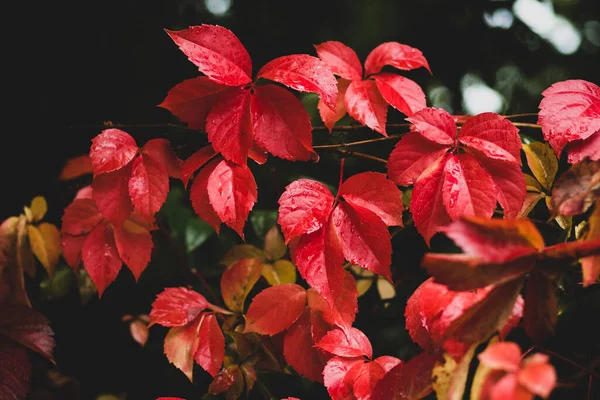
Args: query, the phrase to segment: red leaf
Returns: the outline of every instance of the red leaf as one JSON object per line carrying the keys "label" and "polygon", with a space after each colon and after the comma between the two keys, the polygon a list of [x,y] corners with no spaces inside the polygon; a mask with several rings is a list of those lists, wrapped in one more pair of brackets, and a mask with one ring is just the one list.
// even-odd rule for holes
{"label": "red leaf", "polygon": [[98,226],[88,235],[83,244],[82,251],[82,258],[84,266],[90,277],[98,290],[99,297],[101,296],[107,286],[115,280],[122,266],[122,261],[119,256],[114,237],[112,227],[105,223]]}
{"label": "red leaf", "polygon": [[283,347],[283,353],[288,364],[293,367],[295,371],[312,381],[323,382],[322,370],[325,365],[321,358],[318,350],[313,347],[315,343],[311,334],[312,326],[310,318],[310,310],[306,308],[303,313],[291,327],[287,331],[285,335]]}
{"label": "red leaf", "polygon": [[386,125],[388,104],[380,93],[375,82],[371,80],[366,80],[362,81],[353,81],[348,88],[345,97],[345,106],[349,115],[356,120],[374,130],[386,136]]}
{"label": "red leaf", "polygon": [[380,73],[374,76],[377,87],[379,91],[388,104],[395,108],[406,115],[410,116],[426,107],[426,98],[424,93],[420,86],[415,82],[409,79],[399,75],[388,73]]}
{"label": "red leaf", "polygon": [[364,268],[382,276],[391,281],[391,273],[389,267],[391,263],[391,254],[392,250],[389,231],[381,219],[375,214],[367,209],[357,206],[352,206],[346,203],[342,203],[334,210],[333,217],[334,224],[342,242],[342,246],[345,259]]}
{"label": "red leaf", "polygon": [[65,210],[62,218],[61,235],[84,235],[90,232],[101,222],[103,218],[96,207],[96,205],[92,199],[77,199],[67,206]]}
{"label": "red leaf", "polygon": [[333,226],[332,220],[330,218],[318,231],[302,235],[297,245],[293,247],[291,253],[292,259],[301,275],[307,282],[314,289],[332,306],[336,301],[341,291],[344,280],[344,270],[342,266],[344,259],[341,242]]}
{"label": "red leaf", "polygon": [[457,130],[455,121],[450,114],[443,109],[433,108],[425,108],[406,119],[414,124],[416,130],[425,138],[437,143],[445,145],[452,145],[456,140],[456,134]]}
{"label": "red leaf", "polygon": [[386,42],[376,47],[367,57],[365,61],[365,75],[368,76],[380,72],[385,65],[390,65],[401,70],[409,70],[424,67],[431,73],[429,66],[421,51],[415,48],[395,42]]}
{"label": "red leaf", "polygon": [[166,200],[169,189],[169,179],[167,171],[164,166],[160,164],[151,157],[145,154],[142,154],[134,160],[132,168],[131,176],[128,183],[129,194],[136,211],[143,215],[146,219],[151,220],[156,212],[158,212]]}
{"label": "red leaf", "polygon": [[132,164],[130,164],[125,167],[112,172],[95,176],[92,185],[92,195],[95,203],[102,216],[117,226],[121,226],[131,213],[133,206],[129,192],[129,180],[131,176]]}
{"label": "red leaf", "polygon": [[393,368],[402,362],[401,360],[395,357],[389,356],[381,356],[372,361],[378,364],[383,368],[386,373],[390,371]]}
{"label": "red leaf", "polygon": [[61,180],[69,180],[77,178],[84,175],[93,173],[93,169],[89,155],[86,154],[69,159],[66,164],[61,171],[59,178]]}
{"label": "red leaf", "polygon": [[221,367],[224,358],[225,344],[224,337],[215,315],[205,313],[201,318],[200,326],[198,332],[199,341],[197,349],[194,355],[195,361],[206,371],[214,377]]}
{"label": "red leaf", "polygon": [[76,272],[77,272],[82,262],[82,248],[84,243],[87,236],[85,235],[76,236],[61,234],[62,240],[62,250],[63,256],[69,266]]}
{"label": "red leaf", "polygon": [[336,356],[351,358],[365,356],[371,359],[372,355],[372,349],[370,341],[360,330],[351,327],[344,331],[339,329],[330,330],[315,346]]}
{"label": "red leaf", "polygon": [[343,284],[332,308],[319,293],[314,289],[308,289],[307,294],[308,306],[312,311],[320,313],[323,320],[328,323],[344,329],[351,327],[358,309],[358,293],[354,279],[349,272],[344,271]]}
{"label": "red leaf", "polygon": [[568,158],[568,162],[573,164],[582,162],[586,157],[592,160],[596,161],[600,160],[600,130],[598,132],[584,140],[577,140],[570,143],[569,148]]}
{"label": "red leaf", "polygon": [[507,220],[475,218],[464,218],[450,224],[443,232],[452,239],[466,253],[477,257],[484,262],[506,262],[525,255],[534,253],[544,247],[544,240],[533,223],[528,220]]}
{"label": "red leaf", "polygon": [[43,356],[54,363],[53,354],[52,356],[54,345],[53,332],[46,317],[29,306],[17,304],[3,304],[0,308],[0,336],[6,336]]}
{"label": "red leaf", "polygon": [[332,399],[336,400],[345,399],[353,399],[353,385],[354,381],[360,372],[365,362],[364,358],[359,358],[349,359],[341,357],[334,357],[328,361],[323,371],[324,383],[327,388],[328,392]]}
{"label": "red leaf", "polygon": [[138,151],[138,147],[134,139],[127,133],[118,129],[106,129],[100,134],[93,138],[89,156],[92,164],[95,175],[111,172],[122,168],[130,162],[134,158]]}
{"label": "red leaf", "polygon": [[286,187],[286,190],[278,200],[280,206],[279,211],[278,222],[281,227],[287,243],[294,238],[301,235],[315,232],[323,226],[329,215],[334,202],[334,198],[328,188],[320,182],[306,179],[300,179],[293,182]]}
{"label": "red leaf", "polygon": [[199,149],[195,152],[182,163],[181,170],[181,178],[185,188],[187,186],[189,179],[197,169],[198,169],[208,162],[216,153],[211,145]]}
{"label": "red leaf", "polygon": [[151,258],[151,254],[153,246],[152,237],[148,230],[143,226],[129,219],[125,221],[121,228],[113,228],[115,243],[120,257],[134,275],[136,282],[147,266]]}
{"label": "red leaf", "polygon": [[205,128],[205,120],[210,110],[219,97],[219,93],[227,87],[214,82],[207,77],[203,76],[182,81],[170,89],[165,99],[157,106],[167,109],[181,121],[187,123],[189,128],[201,130]]}
{"label": "red leaf", "polygon": [[376,385],[371,396],[372,400],[405,400],[419,399],[424,397],[432,391],[432,380],[431,375],[434,365],[439,359],[439,355],[424,352],[410,359],[408,362],[399,364],[390,370]]}
{"label": "red leaf", "polygon": [[206,119],[206,130],[208,134],[208,138],[216,152],[220,152],[225,158],[239,165],[245,165],[248,156],[248,152],[252,142],[252,137],[250,115],[250,99],[251,95],[249,90],[241,88],[231,88],[221,94],[218,100],[212,108]]}
{"label": "red leaf", "polygon": [[199,315],[201,311],[210,307],[210,303],[201,294],[183,287],[176,288],[166,288],[163,292],[158,295],[156,300],[152,304],[152,309],[150,313],[150,326],[156,323],[160,325],[171,327],[177,327],[186,325],[190,323]]}
{"label": "red leaf", "polygon": [[[582,80],[566,80],[552,85],[542,93],[544,97],[539,106],[540,110],[538,119],[538,123],[542,126],[542,130],[545,140],[549,142],[558,156],[567,144],[579,140],[585,140],[600,131],[600,87],[590,82]],[[569,145],[569,163],[581,159],[581,146],[573,149]],[[600,153],[596,148],[594,160],[600,159]]]}
{"label": "red leaf", "polygon": [[407,136],[403,137],[396,145],[389,157],[387,165],[388,173],[389,178],[398,185],[405,186],[414,184],[423,172],[428,167],[433,164],[448,151],[449,147],[429,140],[415,132],[410,132]]}
{"label": "red leaf", "polygon": [[193,371],[194,357],[198,348],[200,339],[198,333],[205,314],[202,314],[191,323],[183,326],[174,327],[170,329],[164,341],[164,352],[168,360],[184,373],[191,382],[193,378]]}
{"label": "red leaf", "polygon": [[328,41],[314,46],[319,57],[322,60],[327,64],[333,73],[347,80],[360,80],[362,77],[362,65],[356,53],[349,47],[338,41]]}
{"label": "red leaf", "polygon": [[277,58],[264,65],[258,73],[256,77],[267,79],[278,82],[295,90],[303,92],[311,92],[319,94],[322,99],[331,109],[335,109],[335,101],[337,93],[337,82],[332,72],[328,67],[326,63],[316,57],[304,54],[296,54]]}
{"label": "red leaf", "polygon": [[493,369],[499,369],[504,371],[513,372],[519,369],[521,361],[521,351],[518,345],[512,342],[497,342],[490,346],[484,351],[478,355],[480,362]]}
{"label": "red leaf", "polygon": [[255,88],[251,104],[252,121],[254,133],[254,138],[260,146],[272,154],[283,159],[305,161],[317,157],[312,148],[312,128],[310,122],[310,117],[299,99],[288,91],[278,86],[269,84]]}
{"label": "red leaf", "polygon": [[173,150],[168,140],[160,138],[149,140],[143,147],[143,152],[148,155],[165,169],[170,177],[180,179],[181,177],[181,172],[182,160],[179,159]]}
{"label": "red leaf", "polygon": [[460,154],[458,155],[452,155],[447,158],[444,172],[445,177],[442,189],[443,203],[450,218],[456,219],[462,216],[481,216],[487,218],[491,218],[496,204],[496,197],[494,191],[494,184],[489,174],[483,170],[475,158],[468,154]]}
{"label": "red leaf", "polygon": [[528,389],[532,393],[547,399],[556,385],[557,381],[556,372],[554,368],[549,362],[549,358],[548,355],[536,353],[524,359],[522,363],[522,367],[518,374],[518,380],[520,384]]}
{"label": "red leaf", "polygon": [[281,284],[264,289],[254,297],[250,306],[246,314],[246,322],[245,333],[250,332],[256,332],[262,334],[274,335],[290,327],[301,315],[306,305],[306,290],[300,286],[295,284]]}
{"label": "red leaf", "polygon": [[508,120],[498,114],[490,112],[486,112],[475,116],[467,121],[462,127],[458,135],[459,141],[467,146],[482,152],[488,158],[506,161],[521,165],[520,150],[522,146],[518,133],[518,129]]}
{"label": "red leaf", "polygon": [[443,227],[451,222],[451,218],[447,212],[443,202],[443,187],[445,179],[444,169],[446,162],[450,156],[447,155],[440,158],[427,168],[421,175],[415,184],[412,195],[410,206],[415,226],[426,242],[429,245],[431,237]]}
{"label": "red leaf", "polygon": [[402,198],[402,194],[395,184],[388,180],[384,174],[372,172],[364,172],[353,176],[346,180],[342,185],[340,189],[340,194],[349,204],[367,209],[374,213],[388,226],[403,226],[402,215],[403,209]]}
{"label": "red leaf", "polygon": [[338,92],[336,100],[336,106],[334,110],[330,109],[320,98],[317,105],[321,118],[324,124],[328,129],[330,134],[336,122],[346,115],[345,100],[345,96],[348,88],[351,82],[347,80],[343,79],[338,79]]}
{"label": "red leaf", "polygon": [[527,192],[524,175],[518,164],[511,162],[487,158],[475,151],[469,151],[475,155],[479,163],[490,175],[495,185],[496,199],[500,204],[504,211],[504,217],[511,219],[516,218],[522,207]]}
{"label": "red leaf", "polygon": [[224,160],[218,163],[209,176],[207,185],[208,197],[213,208],[220,220],[232,228],[243,238],[243,229],[249,213],[257,199],[257,186],[249,167],[236,165],[228,161]]}
{"label": "red leaf", "polygon": [[[195,213],[203,220],[212,226],[215,230],[217,234],[219,233],[221,221],[210,202],[208,194],[208,189],[209,177],[219,163],[223,161],[220,157],[207,164],[196,176],[190,190],[190,199]],[[200,154],[198,152],[194,154]]]}
{"label": "red leaf", "polygon": [[30,389],[30,382],[32,371],[32,367],[28,353],[23,347],[5,338],[0,337],[0,359],[3,361],[0,364],[0,398],[5,399],[25,399]]}
{"label": "red leaf", "polygon": [[252,64],[249,54],[237,37],[229,30],[220,26],[203,24],[199,26],[191,26],[187,29],[176,31],[165,30],[191,62],[197,66],[199,70],[215,82],[231,86],[243,85],[251,82]]}
{"label": "red leaf", "polygon": [[586,212],[593,203],[595,198],[600,194],[600,161],[592,161],[587,159],[582,162],[571,166],[568,170],[562,173],[554,183],[552,191],[552,207],[561,214],[567,216],[578,215]]}
{"label": "red leaf", "polygon": [[245,258],[239,260],[223,272],[220,283],[221,293],[225,303],[230,310],[237,312],[243,312],[245,299],[256,283],[261,276],[261,263],[259,259],[255,258]]}
{"label": "red leaf", "polygon": [[363,365],[357,377],[355,378],[353,386],[353,392],[357,399],[358,400],[370,400],[372,391],[379,380],[382,379],[386,372],[379,363],[369,362]]}

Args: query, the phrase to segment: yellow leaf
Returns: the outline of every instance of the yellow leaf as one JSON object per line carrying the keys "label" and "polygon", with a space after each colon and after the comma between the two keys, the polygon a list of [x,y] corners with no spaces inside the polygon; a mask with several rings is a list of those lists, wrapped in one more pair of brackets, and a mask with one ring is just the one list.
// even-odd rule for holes
{"label": "yellow leaf", "polygon": [[517,215],[517,218],[526,218],[533,209],[541,199],[545,197],[545,193],[534,193],[529,192],[526,195],[521,209]]}
{"label": "yellow leaf", "polygon": [[363,295],[369,290],[373,283],[373,279],[356,279],[356,286],[358,293],[359,297]]}
{"label": "yellow leaf", "polygon": [[27,220],[25,216],[22,216],[17,227],[16,259],[19,268],[33,278],[35,277],[36,272],[35,263],[29,242],[28,237]]}
{"label": "yellow leaf", "polygon": [[388,300],[393,298],[397,295],[396,294],[395,286],[386,279],[381,277],[379,277],[376,284],[381,299],[384,300]]}
{"label": "yellow leaf", "polygon": [[[555,215],[555,219],[559,226],[564,230],[568,229],[570,231],[571,229],[573,217],[571,216],[565,216],[561,214],[557,214],[559,215]],[[547,206],[550,212],[554,215],[555,211],[552,204],[552,197],[545,197],[546,203]]]}
{"label": "yellow leaf", "polygon": [[294,264],[287,260],[279,260],[272,264],[262,264],[262,275],[267,281],[271,286],[287,283],[296,283],[296,268]]}
{"label": "yellow leaf", "polygon": [[528,174],[524,174],[524,176],[526,184],[526,190],[529,192],[536,192],[541,193],[543,190],[539,182],[532,176]]}
{"label": "yellow leaf", "polygon": [[54,225],[47,223],[41,223],[38,227],[31,225],[28,226],[28,233],[30,245],[33,252],[46,270],[51,279],[54,275],[54,274],[61,252],[61,240],[60,233]]}
{"label": "yellow leaf", "polygon": [[476,348],[479,344],[473,344],[468,350],[458,364],[448,353],[444,353],[444,363],[437,362],[432,372],[433,387],[436,392],[436,396],[438,400],[462,400],[469,371],[469,366],[472,360]]}
{"label": "yellow leaf", "polygon": [[554,181],[554,179],[558,170],[558,161],[554,152],[546,142],[534,142],[532,143],[523,145],[523,149],[527,158],[527,162],[533,174],[546,190],[550,190]]}
{"label": "yellow leaf", "polygon": [[29,222],[36,222],[41,220],[45,215],[47,211],[47,204],[45,198],[42,196],[36,196],[32,201],[30,208],[31,214],[31,219],[28,216]]}
{"label": "yellow leaf", "polygon": [[265,236],[265,241],[264,248],[266,252],[272,260],[277,260],[281,258],[286,254],[287,250],[284,239],[276,225],[269,230]]}
{"label": "yellow leaf", "polygon": [[[478,400],[482,398],[482,390],[490,372],[492,372],[492,369],[483,363],[479,363],[478,367],[473,378],[471,385],[470,400]],[[496,334],[488,343],[488,347],[498,341],[498,337]]]}
{"label": "yellow leaf", "polygon": [[248,258],[258,258],[262,262],[266,262],[267,258],[266,253],[262,250],[254,246],[247,244],[244,244],[235,246],[229,250],[221,260],[220,263],[224,265],[228,268],[232,265],[237,261],[241,259]]}

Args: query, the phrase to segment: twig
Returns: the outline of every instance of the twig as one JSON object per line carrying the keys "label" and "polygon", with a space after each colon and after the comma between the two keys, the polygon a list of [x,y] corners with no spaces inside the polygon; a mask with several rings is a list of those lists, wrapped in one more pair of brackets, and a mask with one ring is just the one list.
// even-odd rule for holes
{"label": "twig", "polygon": [[539,129],[541,128],[541,125],[537,124],[529,123],[516,122],[512,122],[511,121],[512,125],[519,127],[527,127]]}
{"label": "twig", "polygon": [[537,118],[538,114],[536,113],[520,113],[516,114],[502,115],[504,118],[508,119],[522,117],[527,117],[536,116]]}
{"label": "twig", "polygon": [[600,374],[597,373],[591,369],[576,362],[562,355],[546,349],[540,348],[539,350],[544,353],[562,360],[578,368],[592,376],[598,379],[600,379]]}
{"label": "twig", "polygon": [[395,134],[390,136],[364,140],[353,142],[341,143],[335,144],[321,145],[317,145],[313,146],[313,149],[328,149],[343,148],[347,147],[360,145],[377,142],[393,140],[398,139],[406,135],[404,134]]}
{"label": "twig", "polygon": [[337,149],[337,152],[345,156],[350,157],[354,157],[372,160],[375,161],[385,164],[387,164],[387,160],[386,160],[382,158],[363,153],[358,152],[348,151],[340,149]]}
{"label": "twig", "polygon": [[[339,126],[334,126],[332,131],[352,131],[366,129],[372,129],[365,125],[341,125]],[[410,127],[413,124],[409,123],[393,123],[391,124],[387,124],[386,127],[387,128]],[[328,131],[328,128],[324,126],[317,126],[312,128],[313,131]]]}

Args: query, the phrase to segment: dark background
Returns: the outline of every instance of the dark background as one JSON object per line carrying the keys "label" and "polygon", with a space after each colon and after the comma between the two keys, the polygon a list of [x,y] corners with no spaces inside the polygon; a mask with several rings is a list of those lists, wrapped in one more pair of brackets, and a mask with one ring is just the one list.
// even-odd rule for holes
{"label": "dark background", "polygon": [[[463,113],[460,83],[465,74],[474,74],[507,98],[502,113],[536,112],[543,90],[554,82],[574,77],[600,83],[600,22],[597,0],[554,0],[554,11],[568,18],[582,34],[582,44],[575,54],[563,55],[516,18],[509,29],[490,27],[483,18],[501,7],[511,11],[513,1],[400,1],[394,0],[328,1],[234,0],[228,12],[220,18],[210,13],[202,0],[136,1],[25,1],[3,16],[9,20],[2,65],[9,69],[5,74],[0,171],[2,193],[0,219],[17,214],[36,195],[46,195],[50,209],[48,219],[56,224],[81,182],[63,183],[56,180],[67,159],[88,152],[91,138],[102,131],[104,121],[127,124],[151,124],[178,123],[168,111],[157,107],[172,86],[199,73],[162,29],[176,30],[204,23],[223,25],[236,34],[252,56],[254,73],[271,58],[294,53],[316,54],[312,45],[335,39],[354,48],[362,62],[373,48],[384,41],[398,41],[421,49],[432,67],[433,77],[422,70],[403,73],[420,83],[428,96],[428,105],[447,105],[456,114]],[[158,395],[202,395],[206,388],[191,389],[182,375],[168,364],[160,352],[160,340],[152,351],[144,351],[130,340],[126,327],[117,320],[122,313],[148,311],[152,290],[137,290],[130,276],[120,276],[112,295],[81,309],[66,301],[45,310],[56,318],[57,360],[62,371],[80,381],[84,399],[101,393],[130,392],[130,398],[151,399]],[[149,137],[169,137],[184,157],[206,140],[200,133],[164,128],[128,128],[141,146]],[[266,207],[273,206],[277,198],[265,190],[259,200]],[[431,90],[441,86],[448,88],[445,92]]]}

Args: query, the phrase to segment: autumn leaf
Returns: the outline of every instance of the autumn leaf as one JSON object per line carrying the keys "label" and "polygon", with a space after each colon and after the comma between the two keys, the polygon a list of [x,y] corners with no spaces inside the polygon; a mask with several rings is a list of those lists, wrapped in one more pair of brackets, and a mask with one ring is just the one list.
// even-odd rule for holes
{"label": "autumn leaf", "polygon": [[105,130],[93,139],[90,151],[90,157],[94,172],[94,179],[92,183],[93,196],[99,210],[104,217],[118,227],[125,221],[133,209],[142,215],[151,222],[155,214],[165,202],[169,187],[169,176],[177,177],[181,176],[180,168],[181,162],[172,150],[169,143],[164,139],[153,139],[140,149],[133,138],[127,133],[118,129],[110,128]]}
{"label": "autumn leaf", "polygon": [[556,372],[550,363],[547,355],[538,353],[528,356],[523,359],[518,345],[512,342],[496,342],[491,344],[478,356],[480,363],[487,371],[481,381],[479,396],[483,398],[490,396],[490,398],[529,398],[535,395],[545,398],[549,397],[557,382]]}
{"label": "autumn leaf", "polygon": [[65,210],[63,215],[61,232],[64,255],[66,261],[76,271],[82,262],[90,277],[96,286],[100,297],[106,288],[117,276],[124,262],[132,272],[137,280],[150,261],[153,244],[150,231],[156,229],[146,221],[144,217],[134,212],[126,219],[120,227],[112,226],[99,212],[95,202],[90,198],[81,198],[73,201]]}
{"label": "autumn leaf", "polygon": [[[370,53],[365,62],[365,75],[364,80],[362,67],[356,54],[352,49],[340,42],[334,41],[329,41],[315,46],[318,55],[327,64],[334,74],[338,75],[341,79],[338,84],[338,97],[336,103],[328,104],[329,110],[319,104],[320,115],[326,127],[331,131],[335,123],[345,115],[346,111],[354,119],[387,137],[386,129],[388,104],[408,116],[426,107],[425,95],[420,87],[415,82],[402,76],[381,71],[384,65],[391,65],[399,69],[408,70],[423,66],[429,69],[427,62],[420,51],[411,47],[394,42],[385,43],[379,46]],[[342,106],[342,97],[344,101]]]}
{"label": "autumn leaf", "polygon": [[451,290],[463,290],[484,289],[490,292],[482,299],[477,301],[450,325],[444,336],[457,338],[464,343],[474,343],[487,338],[509,320],[526,275],[529,274],[525,299],[524,326],[528,335],[538,342],[552,334],[556,320],[556,303],[554,292],[557,276],[556,272],[568,267],[570,263],[584,257],[593,256],[600,253],[600,240],[576,241],[545,247],[541,235],[529,220],[489,220],[463,217],[449,225],[445,231],[466,253],[445,255],[432,253],[425,254],[422,264],[438,283],[445,285]]}
{"label": "autumn leaf", "polygon": [[271,336],[284,330],[291,326],[301,315],[306,305],[306,290],[300,286],[295,284],[283,284],[281,285],[273,286],[263,290],[253,298],[246,315],[246,322],[245,333],[250,332],[255,332]]}
{"label": "autumn leaf", "polygon": [[550,191],[558,169],[558,160],[547,143],[539,142],[534,142],[532,143],[523,145],[523,149],[527,159],[527,163],[536,178],[546,190]]}
{"label": "autumn leaf", "polygon": [[[312,137],[310,119],[300,100],[286,89],[273,84],[259,85],[252,83],[251,59],[245,48],[232,32],[222,27],[204,24],[177,31],[167,31],[170,37],[206,77],[200,77],[182,82],[170,90],[165,99],[159,106],[167,109],[193,129],[206,129],[208,138],[215,150],[230,162],[244,166],[249,156],[260,164],[265,163],[267,152],[287,160],[300,160],[319,159],[311,147]],[[264,65],[258,73],[256,80],[262,78],[277,82],[297,91],[317,93],[329,108],[334,109],[338,91],[336,79],[323,61],[316,57],[304,54],[297,54],[277,58]],[[189,168],[184,177],[184,184],[191,174]]]}
{"label": "autumn leaf", "polygon": [[245,299],[260,277],[262,269],[260,261],[255,258],[246,258],[238,261],[229,268],[224,271],[221,277],[221,293],[226,304],[229,309],[235,312],[243,312]]}
{"label": "autumn leaf", "polygon": [[587,157],[596,161],[600,160],[600,147],[598,147],[600,132],[600,88],[593,83],[582,80],[566,80],[554,84],[542,92],[543,98],[539,106],[540,110],[538,118],[538,122],[542,127],[544,139],[549,142],[558,157],[567,146],[569,163],[578,163]]}
{"label": "autumn leaf", "polygon": [[[507,120],[495,113],[482,113],[467,120],[458,132],[453,117],[442,109],[425,108],[406,119],[414,124],[414,129],[398,143],[390,155],[388,163],[388,174],[395,183],[401,185],[415,184],[410,207],[416,227],[429,245],[432,236],[452,221],[464,216],[492,217],[497,201],[504,210],[504,218],[516,218],[521,210],[526,194],[526,184],[521,170],[520,152],[521,144],[517,129]],[[456,153],[460,149],[465,151]]]}
{"label": "autumn leaf", "polygon": [[378,381],[373,390],[371,397],[374,400],[405,400],[422,398],[432,392],[432,371],[440,355],[423,352],[412,358],[407,362],[403,362],[399,363],[388,371],[383,378]]}
{"label": "autumn leaf", "polygon": [[587,159],[573,165],[566,171],[561,174],[556,181],[552,193],[552,207],[561,214],[567,216],[579,215],[586,212],[589,207],[594,203],[594,199],[600,194],[600,161],[592,161]]}
{"label": "autumn leaf", "polygon": [[295,371],[312,381],[323,382],[322,370],[325,364],[324,359],[319,350],[315,348],[315,341],[312,332],[313,327],[311,317],[312,313],[309,308],[305,308],[302,314],[285,333],[283,348],[283,352],[286,362],[293,367]]}
{"label": "autumn leaf", "polygon": [[85,154],[80,156],[74,157],[68,160],[61,171],[59,178],[61,180],[69,180],[77,178],[81,176],[93,173],[93,169],[89,155]]}
{"label": "autumn leaf", "polygon": [[402,207],[401,193],[395,185],[386,179],[383,174],[365,172],[354,176],[342,184],[337,195],[345,201],[336,201],[328,189],[321,183],[305,179],[298,180],[289,185],[279,200],[280,207],[278,221],[281,226],[286,242],[291,243],[291,252],[292,260],[305,280],[313,287],[332,305],[341,289],[343,258],[390,280],[391,246],[388,225],[402,225]]}

